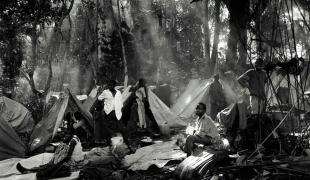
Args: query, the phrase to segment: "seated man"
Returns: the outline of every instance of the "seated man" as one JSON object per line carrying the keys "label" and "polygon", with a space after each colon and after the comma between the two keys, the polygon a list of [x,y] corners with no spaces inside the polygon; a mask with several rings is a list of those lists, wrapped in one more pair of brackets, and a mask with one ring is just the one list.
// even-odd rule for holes
{"label": "seated man", "polygon": [[193,150],[193,147],[194,143],[200,143],[206,145],[210,145],[218,141],[220,138],[217,128],[212,120],[206,113],[206,105],[203,103],[199,103],[196,109],[196,114],[198,117],[195,122],[195,129],[193,135],[189,135],[186,140],[185,144],[184,149],[188,156],[190,156]]}

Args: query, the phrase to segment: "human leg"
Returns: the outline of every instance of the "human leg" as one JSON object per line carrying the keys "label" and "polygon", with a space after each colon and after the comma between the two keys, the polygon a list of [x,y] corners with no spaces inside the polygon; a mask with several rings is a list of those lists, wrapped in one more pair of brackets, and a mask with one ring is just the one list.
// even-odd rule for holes
{"label": "human leg", "polygon": [[211,139],[212,138],[205,137],[201,137],[197,135],[189,135],[186,139],[185,145],[184,148],[184,152],[186,152],[188,156],[189,155],[192,153],[194,145],[194,143],[198,143],[206,145],[210,145],[212,144]]}
{"label": "human leg", "polygon": [[259,101],[258,97],[254,96],[250,96],[250,100],[251,114],[258,114],[259,112],[259,104],[258,99]]}

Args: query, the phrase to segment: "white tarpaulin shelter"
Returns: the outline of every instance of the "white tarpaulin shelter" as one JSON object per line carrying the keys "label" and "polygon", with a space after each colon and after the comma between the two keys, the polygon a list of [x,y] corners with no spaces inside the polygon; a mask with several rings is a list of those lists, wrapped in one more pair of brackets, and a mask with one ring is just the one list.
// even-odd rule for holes
{"label": "white tarpaulin shelter", "polygon": [[172,111],[171,111],[169,107],[164,103],[150,90],[149,91],[149,95],[148,99],[150,104],[150,108],[156,121],[158,124],[159,125],[165,125],[166,122],[169,126],[170,127],[175,127],[186,126],[186,122],[181,119]]}
{"label": "white tarpaulin shelter", "polygon": [[[179,118],[175,112],[174,112],[163,102],[155,95],[149,87],[148,89],[148,99],[150,106],[150,108],[152,112],[155,119],[159,126],[167,124],[170,126],[168,127],[181,127],[186,126],[186,124],[183,120]],[[125,101],[128,99],[132,92],[130,92],[130,90],[131,86],[129,86],[122,92],[123,101]]]}
{"label": "white tarpaulin shelter", "polygon": [[[189,119],[193,118],[194,113],[196,107],[199,102],[204,102],[207,106],[207,114],[211,113],[210,112],[210,104],[209,99],[210,101],[209,92],[209,87],[213,80],[212,79],[204,80],[194,79],[189,82],[189,83],[185,90],[173,106],[171,110],[178,116],[183,119]],[[222,86],[226,101],[228,105],[232,103],[237,102],[237,96],[232,89],[225,81],[221,81]]]}

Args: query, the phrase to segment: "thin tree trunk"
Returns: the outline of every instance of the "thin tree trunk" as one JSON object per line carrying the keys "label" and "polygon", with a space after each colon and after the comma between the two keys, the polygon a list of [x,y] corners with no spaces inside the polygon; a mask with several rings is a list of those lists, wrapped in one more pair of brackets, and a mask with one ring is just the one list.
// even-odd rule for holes
{"label": "thin tree trunk", "polygon": [[97,44],[96,53],[96,59],[95,57],[93,61],[91,61],[91,66],[94,86],[96,86],[98,81],[97,76],[97,70],[99,62],[101,58],[101,46],[99,44],[99,38],[100,34],[98,29],[99,29],[98,25],[101,20],[99,17],[99,9],[100,5],[99,0],[96,0],[96,25],[95,29],[96,35],[96,46]]}
{"label": "thin tree trunk", "polygon": [[221,2],[219,1],[215,1],[215,23],[214,34],[213,45],[211,57],[209,66],[210,68],[210,74],[211,76],[214,72],[217,59],[218,51],[218,47],[220,31],[220,8]]}
{"label": "thin tree trunk", "polygon": [[229,29],[230,29],[228,37],[227,47],[228,47],[226,54],[226,63],[229,68],[229,69],[233,70],[235,67],[235,63],[237,59],[237,52],[238,34],[237,29],[234,18],[232,14],[230,14],[229,25]]}
{"label": "thin tree trunk", "polygon": [[[31,39],[32,47],[32,55],[29,65],[30,70],[29,75],[29,82],[31,89],[34,94],[37,94],[38,92],[35,86],[35,84],[33,76],[37,62],[37,43],[38,35],[36,31],[37,30],[33,30]],[[35,25],[36,27],[36,24]]]}
{"label": "thin tree trunk", "polygon": [[238,29],[239,37],[239,44],[238,49],[239,53],[238,66],[240,71],[243,72],[246,67],[247,55],[247,24],[249,16],[249,11],[250,5],[249,1],[245,1],[243,4],[243,10],[241,15],[239,19]]}
{"label": "thin tree trunk", "polygon": [[121,24],[121,18],[119,0],[117,0],[118,12],[119,17],[118,28],[118,33],[120,37],[121,44],[122,50],[122,54],[124,65],[124,87],[126,88],[128,84],[128,70],[127,63],[126,54],[124,41],[122,36],[120,22]]}
{"label": "thin tree trunk", "polygon": [[241,28],[239,31],[240,35],[240,37],[239,41],[240,39],[239,43],[240,41],[238,48],[240,56],[238,61],[238,65],[240,68],[244,68],[246,67],[247,53],[247,30],[245,28]]}
{"label": "thin tree trunk", "polygon": [[205,0],[204,6],[205,10],[204,12],[205,14],[204,21],[203,25],[204,23],[204,30],[205,46],[205,56],[207,64],[209,61],[210,63],[210,50],[211,46],[210,41],[210,36],[209,19],[209,11],[208,7],[209,3],[209,0]]}

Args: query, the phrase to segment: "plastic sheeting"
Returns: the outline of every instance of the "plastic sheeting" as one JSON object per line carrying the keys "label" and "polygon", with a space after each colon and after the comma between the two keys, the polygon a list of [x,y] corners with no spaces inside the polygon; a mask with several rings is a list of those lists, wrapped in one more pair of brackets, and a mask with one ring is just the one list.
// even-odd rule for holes
{"label": "plastic sheeting", "polygon": [[13,100],[3,96],[1,96],[0,99],[0,115],[3,119],[7,121],[16,132],[21,133],[31,132],[34,125],[34,122],[30,115],[30,112],[21,104]]}
{"label": "plastic sheeting", "polygon": [[[186,89],[178,99],[174,105],[173,104],[172,111],[174,112],[180,117],[186,119],[190,118],[193,116],[196,107],[199,102],[203,102],[207,104],[207,100],[206,96],[208,93],[210,85],[212,81],[210,80],[203,80],[201,81],[196,79],[192,79],[189,83]],[[207,107],[207,112],[210,112],[209,107]]]}
{"label": "plastic sheeting", "polygon": [[150,90],[149,89],[148,96],[149,94],[148,99],[150,106],[150,108],[152,112],[155,119],[159,126],[163,126],[167,124],[171,127],[175,127],[186,126],[186,123],[181,119],[173,112],[170,109],[167,105],[163,102]]}
{"label": "plastic sheeting", "polygon": [[247,107],[245,103],[235,103],[233,104],[232,104],[220,112],[219,112],[217,116],[221,124],[222,124],[226,127],[224,128],[233,128],[233,126],[236,120],[236,118],[238,118],[239,124],[238,128],[242,130],[246,129],[247,125]]}
{"label": "plastic sheeting", "polygon": [[26,150],[26,146],[21,140],[15,131],[9,124],[7,121],[5,121],[1,116],[0,118],[0,160],[1,160],[14,157],[21,157],[25,156]]}
{"label": "plastic sheeting", "polygon": [[1,161],[0,162],[0,178],[8,177],[12,175],[14,175],[21,174],[16,168],[17,163],[21,163],[21,165],[27,168],[31,168],[40,166],[46,164],[52,159],[53,155],[53,153],[42,153],[44,154],[40,154],[27,158],[28,159],[16,158],[8,159]]}
{"label": "plastic sheeting", "polygon": [[[0,179],[3,180],[27,180],[31,179],[32,180],[36,180],[36,173],[22,174],[16,169],[16,167],[17,163],[21,163],[22,166],[30,169],[36,167],[46,164],[53,158],[53,153],[42,153],[44,154],[40,154],[27,158],[28,159],[16,158],[8,159],[1,161],[0,162]],[[55,180],[70,179],[75,179],[79,176],[79,172],[73,172],[70,177],[60,178],[55,178]]]}
{"label": "plastic sheeting", "polygon": [[82,104],[76,97],[76,96],[71,93],[69,89],[68,88],[69,96],[70,96],[69,107],[72,108],[72,106],[76,107],[77,109],[87,121],[89,126],[90,125],[92,129],[93,127],[93,117],[89,110],[93,104],[90,103],[95,103],[96,99],[91,97],[90,97],[84,102],[87,104]]}
{"label": "plastic sheeting", "polygon": [[82,104],[84,108],[86,111],[90,111],[93,106],[97,100],[98,95],[99,97],[98,89],[99,91],[99,86],[91,90],[90,94],[87,97],[84,103]]}
{"label": "plastic sheeting", "polygon": [[169,142],[165,142],[143,147],[139,149],[133,154],[125,156],[124,160],[122,161],[122,165],[129,168],[129,169],[134,171],[139,170],[146,170],[152,165],[154,165],[160,168],[164,167],[169,161],[174,160],[183,160],[186,156],[186,154],[176,145],[176,141],[167,141]]}
{"label": "plastic sheeting", "polygon": [[58,100],[50,110],[37,125],[36,125],[30,138],[30,150],[33,151],[39,147],[46,144],[50,139],[54,137],[63,119],[66,108],[67,108],[68,102],[69,97],[67,96],[62,99]]}
{"label": "plastic sheeting", "polygon": [[[207,108],[207,114],[209,114],[210,113],[209,88],[213,80],[212,79],[202,80],[196,79],[192,79],[189,83],[185,90],[181,95],[176,102],[172,107],[172,111],[176,113],[179,117],[183,119],[187,119],[187,121],[194,119],[194,114],[196,107],[199,102],[202,102],[206,104]],[[223,90],[224,94],[227,104],[231,104],[232,103],[237,102],[237,96],[230,86],[224,81],[220,81],[223,87]]]}
{"label": "plastic sheeting", "polygon": [[[148,89],[148,99],[150,106],[150,108],[152,112],[155,119],[159,126],[168,124],[171,127],[179,127],[186,126],[186,123],[181,119],[163,102],[155,95],[149,87]],[[131,86],[128,86],[124,91],[122,94],[123,100],[123,102],[126,102],[131,95],[132,93],[130,90]]]}
{"label": "plastic sheeting", "polygon": [[25,156],[26,150],[26,144],[23,142],[21,140],[17,133],[29,133],[32,131],[34,124],[33,120],[28,110],[24,106],[17,102],[3,96],[0,99],[0,156],[0,160],[15,157],[21,157]]}

